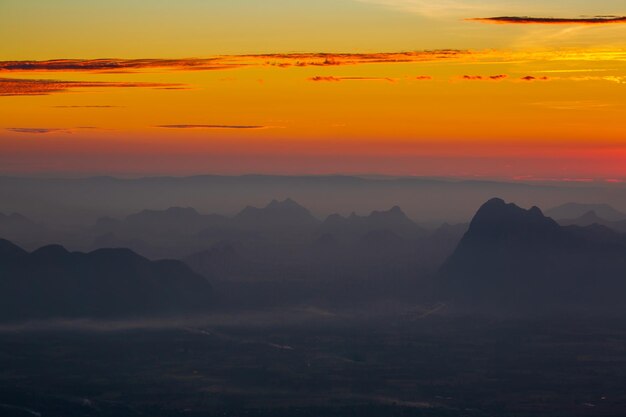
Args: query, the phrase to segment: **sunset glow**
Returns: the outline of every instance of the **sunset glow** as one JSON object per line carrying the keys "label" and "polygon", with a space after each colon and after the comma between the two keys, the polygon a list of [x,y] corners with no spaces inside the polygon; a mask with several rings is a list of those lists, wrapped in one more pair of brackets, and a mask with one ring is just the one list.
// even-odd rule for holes
{"label": "sunset glow", "polygon": [[[266,2],[263,15],[258,15],[259,2],[239,0],[231,2],[182,1],[182,5],[164,1],[113,1],[88,12],[85,2],[66,0],[56,2],[7,0],[0,7],[0,34],[4,40],[0,58],[0,170],[7,175],[40,173],[136,175],[146,174],[251,173],[370,173],[400,175],[478,177],[515,179],[570,178],[622,181],[626,176],[626,25],[622,25],[626,5],[618,1],[581,2],[577,1],[525,2],[509,7],[469,1],[456,2],[448,8],[426,9],[423,2],[364,1]],[[612,16],[606,23],[580,16]],[[135,32],[140,15],[147,22]]]}

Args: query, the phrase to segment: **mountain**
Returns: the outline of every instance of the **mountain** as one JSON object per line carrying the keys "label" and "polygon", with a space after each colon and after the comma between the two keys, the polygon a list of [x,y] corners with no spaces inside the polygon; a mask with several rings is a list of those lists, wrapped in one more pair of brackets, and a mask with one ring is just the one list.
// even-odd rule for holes
{"label": "mountain", "polygon": [[[0,176],[0,211],[16,211],[41,220],[53,228],[91,224],[98,218],[105,216],[119,217],[150,207],[162,208],[173,206],[193,207],[202,213],[216,212],[232,215],[251,202],[264,202],[271,196],[289,196],[317,214],[325,216],[338,212],[348,212],[355,207],[365,212],[398,204],[411,217],[425,223],[464,222],[469,220],[478,206],[495,194],[527,205],[532,201],[548,208],[568,201],[600,201],[626,209],[626,186],[596,183],[578,187],[562,182],[502,182],[445,178],[407,177],[364,177],[337,175],[276,176],[272,175],[247,175],[235,176],[202,175],[187,177],[99,178],[27,178]],[[575,215],[567,215],[562,218],[577,217],[588,210]]]}
{"label": "mountain", "polygon": [[247,269],[247,262],[243,259],[232,245],[227,243],[222,243],[205,250],[195,253],[184,258],[183,261],[193,270],[208,279],[213,280],[231,279],[233,276],[237,276]]}
{"label": "mountain", "polygon": [[4,236],[10,239],[28,242],[43,239],[48,232],[48,231],[45,227],[18,213],[13,213],[9,215],[0,213],[0,236]]}
{"label": "mountain", "polygon": [[622,233],[626,233],[626,220],[616,221],[610,221],[603,218],[597,215],[595,211],[589,211],[581,216],[573,219],[561,219],[558,221],[560,225],[567,226],[574,225],[583,227],[592,225],[596,224],[601,225],[614,230]]}
{"label": "mountain", "polygon": [[0,240],[0,320],[36,318],[67,317],[115,317],[188,312],[207,307],[211,296],[211,287],[204,278],[194,273],[183,262],[166,260],[150,261],[127,249],[101,249],[89,253],[71,252],[58,245],[49,245],[30,253],[5,240]]}
{"label": "mountain", "polygon": [[410,219],[406,215],[399,206],[395,206],[386,211],[373,211],[367,216],[359,216],[353,213],[349,216],[345,217],[338,214],[334,214],[327,217],[320,227],[320,235],[327,234],[355,239],[356,238],[361,238],[372,232],[377,232],[386,231],[405,238],[410,238],[425,234],[425,231]]}
{"label": "mountain", "polygon": [[9,241],[8,240],[0,239],[0,259],[4,262],[9,262],[16,258],[20,258],[26,256],[28,253],[23,249]]}
{"label": "mountain", "polygon": [[474,310],[485,310],[505,312],[537,312],[564,310],[604,311],[614,309],[623,309],[626,292],[626,239],[621,235],[603,226],[597,225],[585,227],[571,226],[563,227],[545,215],[536,207],[526,210],[497,198],[484,203],[475,215],[466,234],[441,269],[439,286],[443,296],[457,305]]}
{"label": "mountain", "polygon": [[266,206],[262,208],[248,206],[236,215],[233,220],[238,228],[249,230],[264,231],[296,231],[311,230],[319,224],[319,220],[312,215],[309,210],[288,198],[283,201],[273,200]]}
{"label": "mountain", "polygon": [[448,257],[452,254],[464,235],[467,231],[469,227],[468,223],[452,224],[445,223],[420,240],[419,239],[418,249],[416,253],[418,264],[429,269],[434,271],[438,270]]}
{"label": "mountain", "polygon": [[590,212],[594,212],[598,216],[609,221],[619,221],[626,220],[626,214],[619,211],[607,204],[595,204],[573,203],[567,203],[553,208],[546,211],[546,215],[557,220],[566,219],[572,219],[580,217]]}
{"label": "mountain", "polygon": [[127,234],[148,233],[193,234],[207,228],[213,228],[226,227],[229,223],[229,219],[224,216],[215,214],[203,215],[197,212],[194,208],[188,207],[171,207],[165,210],[143,210],[138,213],[129,215],[125,219],[121,221],[109,218],[103,218],[99,219],[95,227],[96,233],[102,234],[111,233],[120,233]]}

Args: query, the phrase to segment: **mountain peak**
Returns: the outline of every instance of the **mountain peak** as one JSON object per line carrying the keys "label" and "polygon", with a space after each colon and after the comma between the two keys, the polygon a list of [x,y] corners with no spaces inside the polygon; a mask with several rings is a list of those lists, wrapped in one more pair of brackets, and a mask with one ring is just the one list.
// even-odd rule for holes
{"label": "mountain peak", "polygon": [[626,242],[620,235],[601,225],[585,227],[562,227],[536,207],[527,210],[499,199],[492,199],[485,203],[476,213],[467,232],[441,269],[440,288],[446,296],[474,309],[496,309],[500,311],[519,311],[536,312],[540,310],[567,307],[578,308],[585,303],[589,306],[598,301],[611,299],[614,305],[623,305],[622,297],[614,297],[612,293],[623,293],[623,280],[625,264],[623,258]]}
{"label": "mountain peak", "polygon": [[31,253],[31,256],[39,258],[46,258],[51,259],[55,258],[62,257],[71,253],[67,249],[60,245],[56,244],[44,246],[38,249]]}
{"label": "mountain peak", "polygon": [[239,222],[239,225],[246,228],[264,230],[275,228],[281,229],[295,227],[301,227],[308,228],[317,224],[318,220],[311,214],[309,210],[288,197],[287,199],[281,201],[274,199],[267,205],[263,208],[248,206],[235,216],[235,221]]}
{"label": "mountain peak", "polygon": [[493,198],[482,205],[475,215],[471,222],[470,227],[470,232],[481,232],[502,234],[512,230],[525,229],[529,231],[542,229],[545,230],[553,230],[558,229],[558,225],[553,219],[546,217],[538,207],[534,206],[527,210],[520,207],[512,203],[507,203],[503,200],[499,198]]}
{"label": "mountain peak", "polygon": [[290,198],[286,198],[286,199],[282,201],[276,200],[278,199],[274,199],[264,208],[271,209],[288,209],[292,208],[303,209],[304,207],[299,204],[295,201]]}
{"label": "mountain peak", "polygon": [[372,211],[369,217],[373,218],[378,217],[383,217],[381,216],[387,217],[402,218],[406,218],[406,216],[402,209],[398,206],[396,205],[394,206],[388,210],[384,211]]}
{"label": "mountain peak", "polygon": [[173,215],[181,216],[185,216],[194,215],[194,216],[199,215],[199,214],[196,209],[195,209],[191,207],[180,207],[174,206],[176,207],[170,207],[164,211],[167,213]]}

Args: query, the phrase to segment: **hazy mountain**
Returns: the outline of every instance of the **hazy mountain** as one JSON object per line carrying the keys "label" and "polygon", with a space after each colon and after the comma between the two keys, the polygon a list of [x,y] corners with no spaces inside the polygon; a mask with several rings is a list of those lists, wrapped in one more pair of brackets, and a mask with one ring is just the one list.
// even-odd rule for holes
{"label": "hazy mountain", "polygon": [[49,231],[48,231],[46,227],[18,213],[14,213],[7,215],[0,212],[0,235],[16,241],[28,243],[39,240],[44,239]]}
{"label": "hazy mountain", "polygon": [[353,213],[349,216],[345,217],[338,214],[334,214],[327,217],[320,227],[320,235],[329,234],[341,237],[356,238],[361,238],[372,232],[381,231],[386,231],[391,232],[398,236],[409,238],[413,238],[426,234],[425,230],[420,227],[410,219],[406,215],[399,206],[395,206],[387,211],[374,211],[367,216],[360,216]]}
{"label": "hazy mountain", "polygon": [[594,225],[594,224],[601,225],[622,233],[626,233],[626,220],[616,221],[610,221],[597,215],[595,211],[589,211],[581,216],[573,219],[562,219],[558,220],[558,223],[564,226],[568,226],[572,225],[584,227]]}
{"label": "hazy mountain", "polygon": [[418,241],[418,249],[415,256],[418,256],[418,264],[430,270],[438,270],[444,262],[454,251],[462,238],[468,229],[469,225],[465,223],[450,225],[452,224],[445,223],[436,229],[423,238]]}
{"label": "hazy mountain", "polygon": [[263,208],[248,206],[236,215],[233,220],[234,224],[239,228],[248,230],[265,231],[288,231],[293,232],[298,231],[311,230],[319,224],[319,220],[313,216],[309,210],[288,198],[283,201],[273,200]]}
{"label": "hazy mountain", "polygon": [[231,244],[223,243],[191,255],[182,260],[196,272],[211,280],[232,279],[246,273],[250,268],[247,261],[245,261]]}
{"label": "hazy mountain", "polygon": [[[0,177],[0,212],[20,212],[26,216],[39,219],[52,227],[93,224],[98,217],[108,216],[120,218],[148,207],[163,210],[172,206],[193,207],[200,212],[214,212],[233,215],[245,205],[260,206],[266,204],[268,197],[283,199],[289,196],[311,210],[317,216],[325,216],[335,213],[348,214],[357,207],[362,213],[397,204],[411,217],[423,223],[464,222],[469,220],[477,207],[494,194],[521,204],[538,204],[549,208],[570,201],[602,201],[619,208],[626,208],[625,186],[614,184],[531,183],[422,178],[412,177],[383,177],[371,178],[348,176],[286,176],[254,175],[232,176],[205,175],[189,177],[169,177],[121,178],[105,177],[64,179]],[[574,218],[588,210],[562,218]]]}
{"label": "hazy mountain", "polygon": [[150,261],[127,249],[102,249],[90,253],[70,252],[58,245],[49,245],[30,253],[5,240],[0,240],[0,319],[48,318],[53,317],[106,317],[187,312],[207,307],[211,294],[211,287],[204,278],[194,273],[183,262],[166,260],[160,261]]}
{"label": "hazy mountain", "polygon": [[120,221],[109,218],[100,218],[96,225],[96,231],[100,233],[111,232],[138,233],[152,233],[193,234],[207,228],[221,228],[229,226],[229,218],[215,214],[203,215],[197,212],[194,208],[188,207],[171,207],[165,210],[142,210],[141,212],[127,216],[124,220]]}
{"label": "hazy mountain", "polygon": [[623,298],[626,293],[626,239],[621,235],[605,227],[596,225],[583,228],[575,226],[564,227],[547,217],[536,207],[526,210],[498,199],[492,199],[483,205],[475,215],[467,232],[452,255],[441,269],[441,286],[444,296],[460,305],[474,309],[536,312],[566,308],[597,311],[624,307]]}
{"label": "hazy mountain", "polygon": [[567,203],[553,208],[546,211],[546,215],[560,221],[562,219],[573,219],[581,217],[591,212],[593,212],[601,218],[610,221],[617,221],[626,220],[626,214],[617,210],[608,204],[591,204],[575,203]]}

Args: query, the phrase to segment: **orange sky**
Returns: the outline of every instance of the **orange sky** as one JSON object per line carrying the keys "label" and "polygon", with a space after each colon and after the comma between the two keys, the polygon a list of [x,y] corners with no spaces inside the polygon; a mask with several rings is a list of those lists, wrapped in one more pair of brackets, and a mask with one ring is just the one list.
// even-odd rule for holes
{"label": "orange sky", "polygon": [[[251,42],[225,48],[187,51],[187,38],[177,39],[187,55],[178,55],[172,39],[161,49],[149,43],[144,55],[120,57],[127,48],[116,36],[105,43],[99,30],[85,33],[102,52],[68,40],[71,27],[59,29],[67,47],[53,55],[26,36],[23,49],[3,54],[0,64],[0,172],[11,174],[53,173],[122,175],[224,173],[365,173],[503,178],[573,178],[626,179],[626,41],[626,24],[581,21],[574,12],[565,16],[579,21],[500,22],[495,26],[465,19],[493,17],[470,1],[462,8],[427,8],[428,2],[414,1],[421,13],[403,9],[393,2],[339,1],[373,20],[374,11],[389,29],[411,20],[433,39],[416,38],[415,48],[407,49],[392,30],[384,39],[370,42],[365,38],[350,50],[325,54],[306,48],[312,41],[306,27],[290,36],[304,47],[297,53],[287,50],[288,41],[269,43],[261,50]],[[445,24],[440,38],[428,31],[435,21]],[[41,2],[31,1],[33,20],[40,19]],[[10,1],[2,7],[15,12],[22,6]],[[138,29],[138,37],[160,38]],[[385,46],[387,52],[367,47],[371,44]],[[613,2],[598,3],[604,13]],[[130,30],[121,21],[120,32]],[[120,55],[108,55],[117,47]],[[337,45],[345,44],[338,34]],[[272,23],[270,9],[265,17]],[[147,32],[155,30],[146,22]],[[71,6],[68,0],[58,7]]]}

